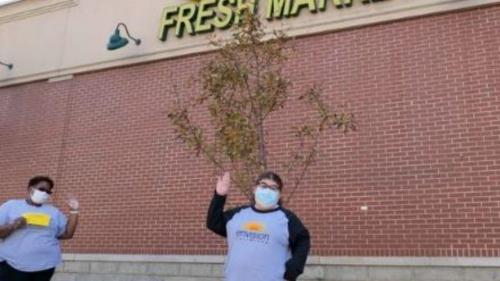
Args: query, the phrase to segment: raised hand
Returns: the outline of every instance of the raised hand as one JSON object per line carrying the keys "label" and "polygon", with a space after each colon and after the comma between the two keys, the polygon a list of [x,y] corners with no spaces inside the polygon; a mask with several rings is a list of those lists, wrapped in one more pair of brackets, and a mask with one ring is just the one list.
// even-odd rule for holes
{"label": "raised hand", "polygon": [[74,198],[69,198],[71,199],[68,199],[66,203],[72,211],[77,211],[79,208],[79,204],[78,200]]}
{"label": "raised hand", "polygon": [[218,179],[216,187],[216,193],[219,195],[224,196],[228,194],[230,186],[230,173],[226,171],[222,177],[218,177]]}

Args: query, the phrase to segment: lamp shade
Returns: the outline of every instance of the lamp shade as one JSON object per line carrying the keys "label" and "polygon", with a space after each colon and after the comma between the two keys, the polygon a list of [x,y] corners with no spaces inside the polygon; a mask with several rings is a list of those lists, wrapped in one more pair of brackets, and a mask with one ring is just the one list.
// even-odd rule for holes
{"label": "lamp shade", "polygon": [[107,45],[107,49],[110,50],[115,50],[120,48],[128,44],[128,39],[121,37],[118,28],[114,31],[116,32],[111,36]]}

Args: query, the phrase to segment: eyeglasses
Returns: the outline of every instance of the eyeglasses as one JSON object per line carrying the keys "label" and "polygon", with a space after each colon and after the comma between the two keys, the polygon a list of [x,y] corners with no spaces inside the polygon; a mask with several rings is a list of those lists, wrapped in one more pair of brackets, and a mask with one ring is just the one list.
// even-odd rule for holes
{"label": "eyeglasses", "polygon": [[38,190],[46,193],[50,195],[52,194],[52,191],[50,189],[43,187],[33,187]]}
{"label": "eyeglasses", "polygon": [[265,183],[259,183],[258,186],[264,188],[270,189],[276,191],[280,191],[279,187],[275,185],[269,185]]}

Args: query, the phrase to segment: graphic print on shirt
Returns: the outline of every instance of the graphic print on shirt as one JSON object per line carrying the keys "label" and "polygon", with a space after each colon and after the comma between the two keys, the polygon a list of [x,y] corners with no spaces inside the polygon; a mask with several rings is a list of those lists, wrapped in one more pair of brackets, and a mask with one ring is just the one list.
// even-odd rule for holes
{"label": "graphic print on shirt", "polygon": [[239,240],[247,241],[266,244],[269,243],[270,235],[266,231],[266,226],[264,222],[256,221],[247,221],[242,224],[240,228],[236,233],[236,238]]}
{"label": "graphic print on shirt", "polygon": [[42,227],[47,227],[50,225],[51,217],[50,215],[43,213],[23,213],[22,216],[26,219],[26,223],[29,225],[37,226]]}

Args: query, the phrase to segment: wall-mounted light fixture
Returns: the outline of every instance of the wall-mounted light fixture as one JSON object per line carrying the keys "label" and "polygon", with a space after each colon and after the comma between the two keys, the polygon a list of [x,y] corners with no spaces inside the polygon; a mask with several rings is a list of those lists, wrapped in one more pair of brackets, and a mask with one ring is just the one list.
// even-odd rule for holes
{"label": "wall-mounted light fixture", "polygon": [[128,39],[120,36],[119,26],[123,26],[124,27],[128,38],[129,38],[134,41],[136,45],[140,45],[141,44],[141,40],[133,37],[129,34],[127,27],[124,23],[119,23],[116,27],[113,35],[111,36],[107,45],[107,49],[110,50],[115,50],[120,48],[123,47],[128,44]]}
{"label": "wall-mounted light fixture", "polygon": [[13,64],[10,64],[4,63],[0,61],[0,65],[6,66],[9,70],[13,68]]}

